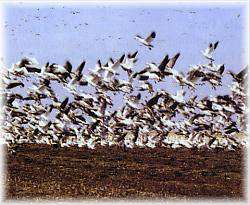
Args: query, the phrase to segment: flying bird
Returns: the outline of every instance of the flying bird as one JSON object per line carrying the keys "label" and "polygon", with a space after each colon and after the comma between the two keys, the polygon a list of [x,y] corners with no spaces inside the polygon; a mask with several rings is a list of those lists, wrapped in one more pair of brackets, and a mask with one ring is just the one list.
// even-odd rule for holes
{"label": "flying bird", "polygon": [[154,46],[151,44],[153,40],[154,40],[156,36],[156,32],[154,31],[152,32],[151,33],[147,38],[144,38],[139,35],[137,35],[136,34],[135,39],[141,43],[149,48],[150,51]]}
{"label": "flying bird", "polygon": [[214,61],[213,57],[212,56],[219,43],[219,41],[218,41],[214,43],[209,43],[208,49],[207,47],[205,51],[202,51],[202,54],[208,59],[212,61]]}

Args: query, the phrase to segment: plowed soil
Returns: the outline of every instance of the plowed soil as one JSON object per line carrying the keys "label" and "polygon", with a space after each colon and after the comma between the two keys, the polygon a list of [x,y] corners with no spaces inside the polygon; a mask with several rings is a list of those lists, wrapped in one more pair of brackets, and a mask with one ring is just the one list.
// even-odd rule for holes
{"label": "plowed soil", "polygon": [[141,148],[125,150],[119,147],[100,147],[94,150],[83,148],[74,147],[66,148],[53,148],[48,145],[35,145],[27,144],[25,145],[19,145],[15,154],[11,154],[7,152],[6,169],[6,181],[5,185],[6,195],[6,199],[91,199],[96,198],[101,199],[108,198],[115,199],[119,198],[134,199],[184,198],[189,199],[213,198],[232,199],[244,199],[244,184],[245,180],[244,171],[244,150],[240,149],[232,151],[222,149],[206,150],[189,149],[181,148],[177,149],[159,148],[152,149],[148,148]]}

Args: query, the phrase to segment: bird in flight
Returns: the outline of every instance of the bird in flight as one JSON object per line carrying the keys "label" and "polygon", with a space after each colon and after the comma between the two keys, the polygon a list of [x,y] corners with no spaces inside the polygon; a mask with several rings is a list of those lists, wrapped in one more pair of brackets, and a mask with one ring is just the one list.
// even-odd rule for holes
{"label": "bird in flight", "polygon": [[151,33],[146,39],[145,37],[145,39],[138,35],[135,36],[135,39],[141,43],[149,48],[150,51],[154,46],[150,43],[155,39],[156,35],[156,32],[154,31],[152,32]]}
{"label": "bird in flight", "polygon": [[208,47],[205,51],[202,51],[202,54],[208,59],[212,61],[214,61],[213,57],[212,56],[214,52],[218,45],[219,41],[218,41],[214,43],[210,43]]}

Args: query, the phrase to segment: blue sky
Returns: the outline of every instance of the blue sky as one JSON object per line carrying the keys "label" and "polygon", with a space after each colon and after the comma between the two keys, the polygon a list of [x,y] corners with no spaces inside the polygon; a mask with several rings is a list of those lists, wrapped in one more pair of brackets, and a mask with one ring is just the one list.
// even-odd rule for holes
{"label": "blue sky", "polygon": [[[181,55],[176,65],[176,70],[180,71],[187,72],[190,65],[208,62],[202,56],[200,51],[206,48],[210,42],[220,41],[218,48],[215,53],[216,63],[220,64],[225,63],[226,68],[234,71],[238,71],[247,65],[247,59],[243,59],[247,49],[244,34],[246,27],[246,17],[245,8],[246,4],[241,4],[237,3],[230,6],[221,4],[199,5],[194,3],[174,5],[173,4],[143,5],[133,4],[129,5],[91,4],[93,5],[75,4],[30,4],[19,3],[15,4],[5,4],[4,9],[5,14],[4,25],[6,49],[5,63],[9,66],[18,61],[25,56],[35,57],[41,65],[45,64],[46,62],[63,64],[66,60],[70,60],[75,67],[84,59],[88,62],[85,68],[91,70],[99,58],[105,64],[109,57],[118,58],[124,53],[139,51],[138,57],[139,59],[135,70],[139,70],[143,69],[145,64],[151,62],[159,63],[167,53],[170,57],[179,51]],[[133,38],[137,34],[142,36],[146,36],[152,31],[156,31],[156,38],[153,43],[154,47],[151,51],[141,45]],[[175,87],[174,83],[166,86]],[[206,92],[201,87],[201,92]]]}

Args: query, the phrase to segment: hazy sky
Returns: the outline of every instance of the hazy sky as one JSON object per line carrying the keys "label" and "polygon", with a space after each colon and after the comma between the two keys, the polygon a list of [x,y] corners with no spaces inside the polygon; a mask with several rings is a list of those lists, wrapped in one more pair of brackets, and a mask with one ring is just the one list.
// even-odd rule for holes
{"label": "hazy sky", "polygon": [[[230,69],[236,71],[241,69],[247,65],[247,59],[243,58],[247,50],[244,34],[246,28],[245,17],[246,19],[245,8],[246,4],[237,4],[229,6],[220,4],[200,5],[192,3],[175,5],[171,4],[151,5],[111,5],[98,3],[97,5],[71,4],[59,4],[49,5],[16,3],[18,4],[5,4],[4,11],[5,12],[4,25],[6,48],[6,55],[5,62],[8,66],[18,61],[25,56],[35,57],[41,65],[45,64],[46,62],[63,64],[66,60],[70,60],[76,67],[84,58],[87,62],[86,67],[91,70],[99,58],[105,64],[109,57],[118,58],[124,53],[139,51],[136,70],[141,70],[146,63],[151,62],[159,63],[167,53],[171,56],[180,51],[181,55],[176,65],[176,70],[180,71],[187,72],[189,65],[208,62],[202,56],[200,51],[205,49],[210,42],[214,42],[218,40],[220,42],[214,56],[218,64],[225,63],[226,69]],[[146,36],[152,31],[156,31],[156,38],[153,43],[154,47],[151,51],[145,47],[140,45],[133,37],[137,34],[142,36]]]}

